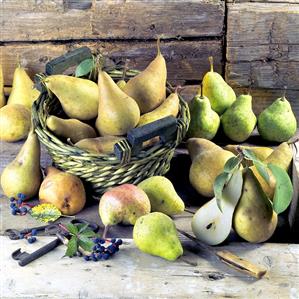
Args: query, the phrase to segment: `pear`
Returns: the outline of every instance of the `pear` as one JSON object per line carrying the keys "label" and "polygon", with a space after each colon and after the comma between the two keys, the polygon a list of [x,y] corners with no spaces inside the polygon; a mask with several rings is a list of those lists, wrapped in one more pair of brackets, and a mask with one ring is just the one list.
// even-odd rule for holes
{"label": "pear", "polygon": [[134,99],[133,99],[121,90],[107,73],[103,71],[100,71],[98,77],[98,83],[100,91],[98,113],[98,117],[96,121],[96,127],[101,136],[112,135],[118,136],[121,135],[125,135],[128,131],[137,126],[140,118],[140,111],[138,106]]}
{"label": "pear", "polygon": [[170,94],[167,98],[162,104],[152,111],[142,115],[139,120],[138,127],[155,121],[165,117],[170,116],[176,117],[178,115],[179,109],[179,97],[177,93],[178,92],[175,92]]}
{"label": "pear", "polygon": [[145,192],[139,188],[132,184],[124,184],[110,189],[104,193],[100,200],[99,207],[99,213],[102,221],[105,226],[115,225],[119,223],[128,224],[134,225],[138,218],[149,213],[151,208],[149,199]]}
{"label": "pear", "polygon": [[209,245],[216,245],[221,243],[229,236],[232,226],[232,220],[234,211],[237,204],[241,195],[242,187],[242,172],[239,170],[235,171],[228,183],[223,190],[222,198],[221,203],[221,212],[217,205],[217,201],[215,197],[202,206],[195,214],[192,219],[192,223],[191,224],[193,232],[198,239]]}
{"label": "pear", "polygon": [[150,201],[151,207],[151,212],[161,212],[165,214],[170,216],[184,212],[185,206],[183,201],[176,192],[170,180],[162,176],[154,176],[146,179],[137,185],[146,193]]}
{"label": "pear", "polygon": [[[285,142],[282,142],[263,162],[266,164],[272,163],[273,164],[280,167],[285,170],[288,171],[288,169],[291,163],[293,156],[292,151],[289,145]],[[252,170],[254,174],[258,180],[264,192],[265,192],[269,199],[273,199],[276,184],[275,179],[270,170],[268,168],[267,170],[269,177],[270,181],[269,185],[258,172],[256,168],[252,165]]]}
{"label": "pear", "polygon": [[6,101],[4,93],[4,84],[3,71],[1,63],[0,66],[0,108],[2,108],[6,103]]}
{"label": "pear", "polygon": [[256,243],[264,242],[270,238],[276,229],[277,223],[277,214],[273,210],[272,205],[260,185],[259,182],[250,168],[244,168],[244,180],[242,194],[233,216],[233,223],[236,233],[241,237],[249,242]]}
{"label": "pear", "polygon": [[30,198],[37,194],[41,182],[40,157],[40,145],[37,136],[33,130],[31,130],[27,138],[20,151],[14,160],[9,164],[6,167],[3,171],[1,177],[1,184],[4,194],[8,197],[12,197],[17,198],[19,193],[25,194],[25,199]]}
{"label": "pear", "polygon": [[118,87],[122,90],[124,90],[124,89],[126,85],[126,81],[122,79],[123,80],[120,80],[116,83]]}
{"label": "pear", "polygon": [[5,106],[0,109],[0,140],[9,142],[13,142],[21,140],[27,137],[30,129],[31,123],[31,114],[29,109],[22,105],[16,104],[11,104]]}
{"label": "pear", "polygon": [[158,107],[166,98],[166,83],[167,73],[166,64],[165,60],[160,51],[160,39],[158,39],[157,46],[157,55],[153,61],[149,64],[145,70],[136,76],[130,79],[125,86],[123,90],[127,94],[131,97],[137,102],[141,112],[143,114],[151,111]]}
{"label": "pear", "polygon": [[13,81],[12,88],[7,104],[18,104],[26,106],[31,112],[31,108],[34,101],[39,97],[40,93],[37,89],[34,88],[34,84],[26,72],[24,68],[23,68],[19,65],[15,70],[13,78]]}
{"label": "pear", "polygon": [[[194,152],[189,153],[195,156],[192,162],[189,173],[189,179],[191,184],[195,189],[198,193],[206,197],[214,197],[214,192],[213,187],[214,181],[219,174],[223,172],[224,166],[228,159],[235,156],[234,154],[230,152],[223,149],[212,142],[204,139],[198,138],[192,138],[188,140],[187,147],[192,148],[191,144],[194,143],[198,145],[198,151],[195,155]],[[201,143],[204,146],[200,147]]]}
{"label": "pear", "polygon": [[183,254],[183,249],[174,223],[170,217],[162,213],[158,212],[156,212],[140,217],[136,222],[133,231],[133,238],[136,245],[141,251],[153,255],[158,256],[165,259],[170,261],[174,261]]}
{"label": "pear", "polygon": [[61,171],[53,167],[49,167],[45,170],[47,174],[40,187],[39,192],[39,199],[41,203],[50,203],[54,205],[65,215],[74,215],[81,211],[84,206],[86,201],[86,197],[85,190],[83,184],[80,179],[76,176],[66,172]]}
{"label": "pear", "polygon": [[296,132],[297,128],[297,123],[296,118],[293,112],[290,104],[285,96],[284,96],[274,101],[271,105],[261,112],[258,118],[258,129],[259,133],[263,139],[271,141],[280,142],[288,141]]}
{"label": "pear", "polygon": [[82,120],[89,120],[95,118],[97,115],[98,110],[99,92],[97,84],[91,80],[74,77],[70,76],[62,75],[52,75],[42,80],[49,90],[54,93],[60,102],[65,113],[71,118]]}
{"label": "pear", "polygon": [[235,93],[231,87],[225,82],[221,75],[216,72],[214,72],[213,67],[213,57],[209,57],[210,65],[210,71],[205,74],[202,81],[203,87],[203,95],[207,97],[210,100],[212,108],[215,111],[220,115],[223,114],[226,109],[231,106],[236,99]]}
{"label": "pear", "polygon": [[203,153],[201,152],[207,151],[211,149],[221,149],[221,147],[210,141],[206,139],[202,138],[189,138],[187,141],[186,145],[191,159],[193,161],[196,157],[198,153]]}
{"label": "pear", "polygon": [[192,100],[189,106],[191,119],[187,135],[190,138],[195,137],[200,138],[204,138],[209,140],[213,139],[217,132],[220,124],[220,119],[217,113],[211,109],[211,105],[209,99],[202,94],[203,89],[201,87],[201,95],[197,94]]}
{"label": "pear", "polygon": [[46,121],[47,126],[56,136],[66,138],[70,138],[70,140],[74,143],[75,143],[83,139],[96,137],[96,132],[91,126],[80,121],[76,119],[64,119],[54,116],[49,116]]}
{"label": "pear", "polygon": [[102,136],[104,137],[90,138],[83,139],[76,143],[75,146],[76,146],[87,151],[91,153],[98,154],[110,154],[114,152],[114,145],[118,142],[125,139],[123,137],[111,136]]}
{"label": "pear", "polygon": [[224,113],[221,117],[221,122],[225,135],[235,142],[242,142],[248,139],[255,127],[257,120],[255,115],[252,110],[252,99],[251,95],[240,95],[237,99]]}

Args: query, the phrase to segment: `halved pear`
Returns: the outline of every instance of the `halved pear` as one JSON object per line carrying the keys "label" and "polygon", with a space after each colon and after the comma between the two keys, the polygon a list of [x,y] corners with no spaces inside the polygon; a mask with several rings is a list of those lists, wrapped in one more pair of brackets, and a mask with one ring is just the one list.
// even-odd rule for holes
{"label": "halved pear", "polygon": [[221,243],[227,238],[230,233],[232,225],[232,220],[234,211],[237,204],[241,195],[243,179],[241,170],[236,170],[229,181],[227,185],[223,191],[223,199],[221,203],[222,213],[217,205],[216,196],[204,205],[197,211],[193,217],[191,225],[192,226],[192,230],[195,235],[197,239],[209,245],[216,245]]}

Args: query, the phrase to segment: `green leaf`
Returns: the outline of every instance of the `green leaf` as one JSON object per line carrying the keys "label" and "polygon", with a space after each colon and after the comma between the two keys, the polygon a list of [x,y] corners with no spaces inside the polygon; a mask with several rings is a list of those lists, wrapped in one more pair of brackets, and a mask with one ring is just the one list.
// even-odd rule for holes
{"label": "green leaf", "polygon": [[270,181],[270,179],[269,174],[268,174],[266,165],[258,160],[254,160],[256,161],[253,161],[254,166],[255,166],[258,172],[263,178],[267,183],[268,185]]}
{"label": "green leaf", "polygon": [[97,235],[94,231],[90,230],[85,230],[85,231],[80,233],[80,236],[90,237],[88,238],[92,237],[95,237]]}
{"label": "green leaf", "polygon": [[66,224],[66,226],[68,230],[71,234],[76,235],[78,234],[78,227],[75,225],[71,223],[67,223],[69,224]]}
{"label": "green leaf", "polygon": [[79,238],[78,242],[79,246],[83,248],[84,250],[88,251],[92,251],[92,249],[94,245],[93,241],[89,238],[82,235],[80,235]]}
{"label": "green leaf", "polygon": [[221,202],[223,189],[228,179],[230,174],[226,172],[222,172],[224,173],[219,174],[216,178],[213,185],[214,192],[219,210],[222,212]]}
{"label": "green leaf", "polygon": [[242,149],[242,152],[244,156],[247,160],[257,161],[258,160],[256,156],[252,150],[248,149]]}
{"label": "green leaf", "polygon": [[67,245],[67,249],[65,255],[65,256],[72,257],[77,253],[78,249],[78,241],[77,237],[73,236],[72,236]]}
{"label": "green leaf", "polygon": [[55,221],[62,216],[61,212],[55,205],[46,203],[47,204],[41,204],[34,207],[30,210],[30,215],[37,220],[44,222],[53,222]]}
{"label": "green leaf", "polygon": [[78,232],[81,233],[85,231],[88,227],[89,225],[85,223],[86,224],[83,223],[81,224],[76,224],[77,228],[78,228]]}
{"label": "green leaf", "polygon": [[229,173],[233,171],[241,162],[242,161],[238,158],[240,157],[233,157],[229,159],[228,159],[226,163],[225,164],[224,168],[224,172]]}
{"label": "green leaf", "polygon": [[81,77],[86,75],[91,72],[91,71],[94,66],[94,60],[91,58],[83,61],[78,65],[75,71],[75,76],[77,77]]}
{"label": "green leaf", "polygon": [[268,167],[271,171],[276,181],[275,191],[273,201],[273,208],[276,213],[279,214],[286,210],[291,202],[293,194],[293,189],[291,181],[289,176],[285,170],[275,165],[270,163]]}

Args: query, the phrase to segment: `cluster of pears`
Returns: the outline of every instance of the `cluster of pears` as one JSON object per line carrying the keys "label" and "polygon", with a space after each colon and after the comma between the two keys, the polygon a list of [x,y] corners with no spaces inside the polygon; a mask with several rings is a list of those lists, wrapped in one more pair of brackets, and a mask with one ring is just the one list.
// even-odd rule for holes
{"label": "cluster of pears", "polygon": [[214,138],[221,124],[223,131],[227,137],[236,142],[243,142],[249,138],[257,124],[258,130],[262,138],[269,141],[282,142],[289,140],[296,132],[297,124],[295,117],[290,104],[284,95],[276,100],[256,117],[252,109],[252,96],[248,94],[241,95],[236,98],[234,91],[225,81],[222,76],[213,70],[213,58],[209,57],[211,69],[205,75],[202,81],[201,91],[193,98],[190,104],[190,108],[191,120],[189,129],[187,134],[189,138],[196,137],[211,140]]}
{"label": "cluster of pears", "polygon": [[170,216],[182,213],[185,208],[184,202],[176,192],[170,180],[162,176],[154,176],[144,180],[136,186],[132,184],[124,184],[110,189],[101,197],[99,205],[99,213],[102,221],[105,226],[105,235],[109,226],[115,225],[119,223],[130,225],[134,225],[133,234],[133,238],[136,245],[140,250],[146,253],[162,257],[168,260],[176,260],[183,252],[182,246],[179,240],[175,225]]}
{"label": "cluster of pears", "polygon": [[281,143],[275,150],[265,147],[254,147],[231,145],[222,148],[208,140],[200,138],[190,138],[187,143],[188,149],[192,160],[192,164],[190,170],[190,183],[196,189],[198,193],[204,196],[213,198],[200,208],[194,216],[192,223],[192,229],[197,238],[211,245],[215,245],[224,241],[230,233],[232,226],[239,236],[250,242],[257,243],[268,240],[274,232],[277,225],[277,215],[273,210],[272,204],[276,183],[275,179],[268,168],[269,183],[266,182],[254,165],[248,161],[243,161],[238,172],[234,173],[230,181],[225,187],[223,192],[222,211],[217,207],[217,201],[214,195],[213,185],[216,177],[224,171],[224,166],[227,161],[238,153],[238,149],[244,149],[248,148],[262,161],[266,164],[271,163],[287,171],[292,161],[292,151],[287,142]]}
{"label": "cluster of pears", "polygon": [[[157,54],[154,60],[144,70],[127,82],[123,80],[119,82],[115,83],[108,73],[102,70],[98,71],[98,82],[96,83],[87,79],[74,77],[63,75],[54,75],[44,78],[43,82],[48,89],[57,97],[61,104],[63,110],[69,119],[64,119],[53,116],[48,117],[46,122],[47,126],[56,136],[68,139],[76,146],[90,152],[98,154],[108,154],[112,152],[114,144],[123,138],[129,130],[138,126],[142,126],[157,120],[171,115],[177,117],[179,110],[179,97],[176,90],[166,98],[166,80],[167,74],[166,63],[164,58],[160,51],[160,42],[158,39],[157,48]],[[94,123],[94,127],[90,125]]]}
{"label": "cluster of pears", "polygon": [[18,65],[14,72],[12,89],[6,105],[6,101],[4,93],[4,83],[2,66],[0,64],[0,129],[0,140],[11,142],[19,141],[27,137],[30,129],[31,119],[31,107],[33,103],[39,96],[39,91],[34,88],[34,84],[26,72],[25,69]]}

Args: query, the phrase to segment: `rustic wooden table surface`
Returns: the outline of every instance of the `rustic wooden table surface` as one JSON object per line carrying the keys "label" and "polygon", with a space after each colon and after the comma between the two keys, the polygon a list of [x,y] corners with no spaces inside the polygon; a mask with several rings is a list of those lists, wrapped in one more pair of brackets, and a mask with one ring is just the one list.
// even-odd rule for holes
{"label": "rustic wooden table surface", "polygon": [[[157,257],[144,254],[137,249],[131,239],[131,227],[118,226],[110,230],[111,235],[125,238],[125,244],[121,250],[113,259],[104,262],[92,263],[79,258],[63,258],[65,247],[61,246],[45,256],[25,267],[19,267],[16,261],[11,258],[11,253],[18,248],[31,252],[53,239],[52,237],[39,237],[37,242],[30,245],[23,240],[11,241],[3,234],[6,228],[15,228],[19,229],[40,224],[29,216],[18,217],[10,215],[8,200],[4,196],[0,189],[0,208],[1,212],[0,235],[0,298],[151,298],[272,298],[288,298],[295,299],[299,298],[299,244],[283,244],[269,243],[257,245],[238,242],[231,242],[220,248],[229,250],[236,254],[268,269],[267,277],[257,280],[229,268],[208,252],[204,251],[192,242],[182,238],[184,249],[184,255],[175,262],[169,262]],[[0,143],[0,173],[8,162],[14,158],[22,143],[11,144],[5,143]],[[98,214],[98,203],[91,203],[78,216],[101,224]],[[186,213],[175,218],[176,226],[190,233],[190,220],[192,215]],[[43,148],[42,153],[42,166],[50,165],[51,161]]]}

